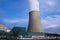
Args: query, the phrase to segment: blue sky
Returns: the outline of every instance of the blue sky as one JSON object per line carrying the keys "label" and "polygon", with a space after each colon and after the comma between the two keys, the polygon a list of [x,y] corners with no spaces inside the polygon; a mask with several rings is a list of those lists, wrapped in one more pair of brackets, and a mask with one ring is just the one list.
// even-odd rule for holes
{"label": "blue sky", "polygon": [[[29,13],[29,7],[28,0],[0,0],[0,22],[7,26],[7,27],[12,28],[15,26],[26,27],[28,26],[28,22],[29,18],[28,20],[29,16],[28,17]],[[60,0],[39,0],[40,8],[40,12],[41,22],[43,27],[46,33],[47,32],[53,32],[54,33],[55,32],[60,33]]]}

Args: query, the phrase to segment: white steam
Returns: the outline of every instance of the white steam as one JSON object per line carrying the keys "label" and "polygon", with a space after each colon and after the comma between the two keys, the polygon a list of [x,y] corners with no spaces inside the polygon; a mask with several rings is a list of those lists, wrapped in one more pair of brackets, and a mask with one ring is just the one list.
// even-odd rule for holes
{"label": "white steam", "polygon": [[39,11],[39,4],[38,0],[29,0],[30,11]]}

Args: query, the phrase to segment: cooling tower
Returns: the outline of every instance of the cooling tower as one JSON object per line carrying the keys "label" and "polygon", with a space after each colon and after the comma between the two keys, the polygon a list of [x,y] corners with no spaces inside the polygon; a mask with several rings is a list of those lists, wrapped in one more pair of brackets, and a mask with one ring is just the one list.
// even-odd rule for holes
{"label": "cooling tower", "polygon": [[10,32],[11,30],[4,25],[2,24],[0,24],[0,31]]}
{"label": "cooling tower", "polygon": [[29,8],[30,7],[29,17],[29,21],[28,30],[26,31],[31,32],[43,32],[43,31],[40,20],[40,13],[39,8],[39,4],[38,0],[29,0],[29,6],[30,4]]}

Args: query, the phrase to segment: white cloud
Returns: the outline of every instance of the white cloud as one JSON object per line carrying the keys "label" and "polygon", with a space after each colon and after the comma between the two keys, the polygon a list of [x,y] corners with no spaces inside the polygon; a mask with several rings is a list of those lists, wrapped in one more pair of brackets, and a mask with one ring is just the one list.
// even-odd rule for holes
{"label": "white cloud", "polygon": [[3,22],[8,23],[23,23],[28,21],[28,19],[3,19]]}
{"label": "white cloud", "polygon": [[38,0],[29,0],[30,10],[30,11],[34,11],[35,10],[39,11],[39,4]]}
{"label": "white cloud", "polygon": [[57,7],[58,5],[57,6],[57,1],[55,0],[44,0],[46,1],[42,0],[40,2],[40,9],[42,14],[44,15],[45,12],[47,14],[48,11],[48,15],[50,13],[56,12]]}
{"label": "white cloud", "polygon": [[44,28],[54,28],[60,26],[60,15],[57,16],[56,14],[54,17],[48,16],[44,18],[46,19],[42,19],[42,24]]}
{"label": "white cloud", "polygon": [[43,8],[48,7],[53,7],[57,4],[56,0],[52,1],[54,0],[44,0],[46,1],[42,0],[40,2],[40,6],[45,7]]}
{"label": "white cloud", "polygon": [[56,2],[54,1],[46,1],[46,4],[50,6],[54,6]]}

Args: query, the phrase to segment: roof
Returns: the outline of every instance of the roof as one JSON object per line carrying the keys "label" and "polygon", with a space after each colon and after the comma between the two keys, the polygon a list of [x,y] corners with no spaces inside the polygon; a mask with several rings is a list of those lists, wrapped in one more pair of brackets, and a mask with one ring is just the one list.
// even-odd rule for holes
{"label": "roof", "polygon": [[46,33],[38,32],[23,32],[18,34],[19,35],[26,35],[37,36],[44,36],[45,34]]}
{"label": "roof", "polygon": [[26,30],[26,28],[24,27],[15,27],[11,30],[17,32],[25,32]]}

